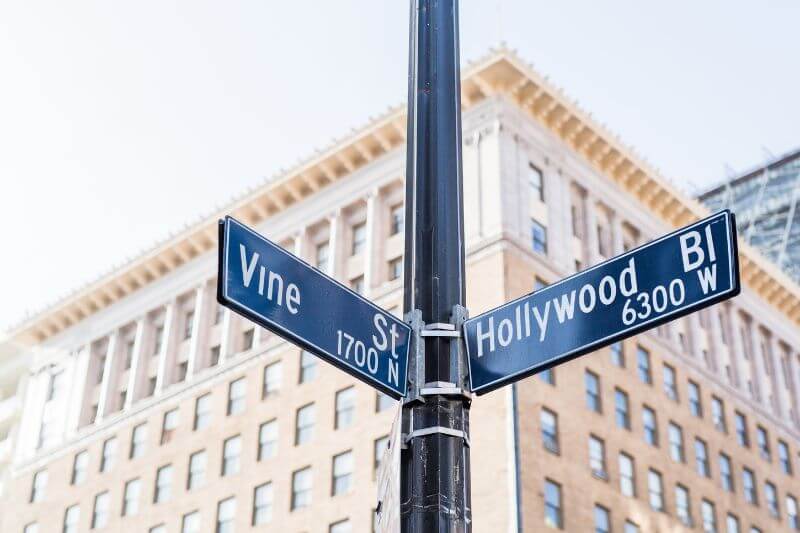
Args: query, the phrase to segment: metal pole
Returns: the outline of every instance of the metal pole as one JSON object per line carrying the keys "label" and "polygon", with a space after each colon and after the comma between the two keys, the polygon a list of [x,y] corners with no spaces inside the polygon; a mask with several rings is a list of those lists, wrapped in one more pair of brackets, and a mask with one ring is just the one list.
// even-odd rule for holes
{"label": "metal pole", "polygon": [[415,328],[410,365],[409,394],[403,405],[403,448],[401,452],[401,527],[403,532],[471,532],[469,448],[469,402],[465,356],[460,335],[460,325],[466,317],[465,301],[460,99],[460,79],[457,0],[411,0],[409,66],[408,132],[407,139],[405,281],[404,305],[407,318]]}

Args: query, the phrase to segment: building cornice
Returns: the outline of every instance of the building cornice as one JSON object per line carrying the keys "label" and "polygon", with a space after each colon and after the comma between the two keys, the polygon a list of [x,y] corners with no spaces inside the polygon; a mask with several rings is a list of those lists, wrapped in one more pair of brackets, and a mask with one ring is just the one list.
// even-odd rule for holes
{"label": "building cornice", "polygon": [[[396,107],[284,173],[245,193],[226,207],[212,213],[146,252],[25,320],[10,331],[11,338],[28,345],[42,342],[168,274],[198,256],[216,247],[217,219],[229,214],[250,225],[256,224],[318,192],[405,143],[405,107]],[[501,95],[511,101],[582,157],[596,170],[610,179],[671,228],[680,227],[707,215],[709,211],[696,200],[681,192],[630,147],[623,144],[617,136],[583,110],[561,90],[523,61],[512,51],[504,48],[468,65],[463,71],[462,92],[462,110],[468,110],[488,98]],[[768,302],[795,324],[800,324],[800,287],[753,248],[742,242],[739,247],[742,283]]]}

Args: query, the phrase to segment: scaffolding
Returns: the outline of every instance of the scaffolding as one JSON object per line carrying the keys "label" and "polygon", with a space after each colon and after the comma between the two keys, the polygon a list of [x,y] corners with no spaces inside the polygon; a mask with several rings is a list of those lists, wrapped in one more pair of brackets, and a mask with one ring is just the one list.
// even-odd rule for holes
{"label": "scaffolding", "polygon": [[800,284],[800,192],[800,148],[781,156],[773,157],[764,165],[728,179],[699,195],[698,199],[712,210],[728,208],[735,213],[740,240],[752,245]]}

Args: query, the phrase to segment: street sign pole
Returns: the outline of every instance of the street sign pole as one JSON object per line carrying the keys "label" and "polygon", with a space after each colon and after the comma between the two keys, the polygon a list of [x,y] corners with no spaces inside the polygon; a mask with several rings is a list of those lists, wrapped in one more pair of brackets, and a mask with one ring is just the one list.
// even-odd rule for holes
{"label": "street sign pole", "polygon": [[460,338],[461,326],[466,318],[465,301],[462,184],[460,82],[457,0],[411,0],[410,29],[408,125],[407,145],[404,309],[413,329],[409,362],[409,390],[402,409],[403,447],[401,454],[401,528],[403,532],[471,532],[469,445],[469,401],[466,355]]}

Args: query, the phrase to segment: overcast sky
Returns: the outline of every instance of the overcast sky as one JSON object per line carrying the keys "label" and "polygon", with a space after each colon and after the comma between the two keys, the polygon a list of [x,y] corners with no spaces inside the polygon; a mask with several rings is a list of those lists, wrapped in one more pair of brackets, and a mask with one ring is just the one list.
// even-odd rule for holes
{"label": "overcast sky", "polygon": [[[189,1],[150,0],[124,1],[3,0],[0,4],[0,208],[6,227],[0,265],[0,329],[14,324],[28,310],[35,310],[100,274],[250,186],[256,184],[385,110],[389,104],[405,103],[406,91],[408,2],[403,0]],[[792,0],[762,2],[730,0],[616,1],[462,0],[462,60],[479,58],[502,39],[684,188],[703,186],[763,161],[769,152],[778,154],[800,146],[799,2]]]}

